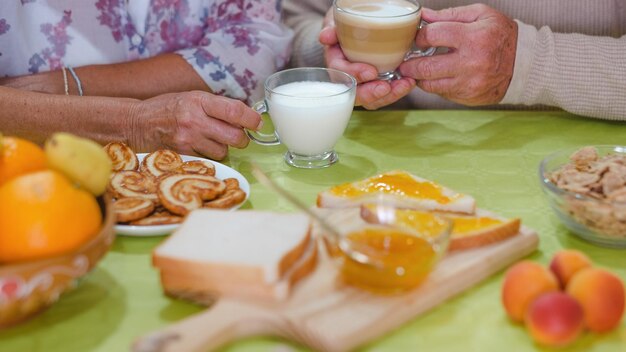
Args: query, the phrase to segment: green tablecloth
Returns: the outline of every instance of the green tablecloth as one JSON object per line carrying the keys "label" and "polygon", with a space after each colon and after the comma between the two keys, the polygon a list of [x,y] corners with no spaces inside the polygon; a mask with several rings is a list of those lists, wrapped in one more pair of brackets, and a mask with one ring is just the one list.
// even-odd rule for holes
{"label": "green tablecloth", "polygon": [[[293,207],[257,183],[250,174],[250,161],[256,162],[280,184],[291,190],[304,202],[312,205],[318,192],[338,183],[351,181],[393,169],[404,169],[475,197],[479,206],[506,216],[520,216],[524,224],[537,230],[540,236],[539,250],[529,258],[545,264],[557,249],[574,248],[584,251],[599,265],[610,269],[626,280],[626,251],[600,248],[581,241],[568,232],[551,212],[539,189],[537,165],[546,154],[558,148],[596,144],[626,144],[626,124],[583,118],[560,112],[446,111],[385,111],[377,112],[355,111],[344,137],[337,146],[341,162],[329,168],[318,170],[301,170],[288,167],[282,160],[283,146],[265,147],[253,145],[244,150],[233,150],[225,163],[243,173],[251,182],[252,194],[244,208],[292,211]],[[164,237],[148,238],[118,237],[111,251],[92,273],[83,280],[77,289],[65,295],[51,308],[32,320],[16,327],[0,332],[0,351],[107,351],[126,351],[135,337],[199,311],[201,307],[163,296],[156,271],[150,266],[150,252]],[[524,329],[509,322],[500,303],[500,287],[503,276],[501,272],[484,282],[408,323],[398,330],[362,348],[366,351],[529,351],[538,350]],[[604,335],[587,333],[567,351],[626,351],[626,320],[619,328]],[[277,338],[261,337],[238,342],[225,347],[226,351],[281,351],[304,349]]]}

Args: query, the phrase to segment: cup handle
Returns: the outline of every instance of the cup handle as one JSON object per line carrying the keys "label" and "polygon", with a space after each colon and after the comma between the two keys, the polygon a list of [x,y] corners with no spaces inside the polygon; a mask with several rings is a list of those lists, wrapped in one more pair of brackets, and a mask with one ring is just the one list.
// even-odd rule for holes
{"label": "cup handle", "polygon": [[[267,134],[256,131],[252,131],[247,129],[245,129],[247,136],[256,143],[262,145],[266,145],[268,146],[281,144],[275,131],[271,134]],[[263,101],[259,101],[252,106],[253,110],[260,114],[267,113],[268,109],[266,103]]]}
{"label": "cup handle", "polygon": [[[432,56],[435,52],[437,48],[435,47],[428,47],[430,48],[422,49],[415,49],[409,52],[405,55],[404,60],[405,61],[415,58],[417,58],[427,56]],[[428,22],[423,20],[422,19],[420,24],[419,29],[423,28],[426,25],[430,23]]]}

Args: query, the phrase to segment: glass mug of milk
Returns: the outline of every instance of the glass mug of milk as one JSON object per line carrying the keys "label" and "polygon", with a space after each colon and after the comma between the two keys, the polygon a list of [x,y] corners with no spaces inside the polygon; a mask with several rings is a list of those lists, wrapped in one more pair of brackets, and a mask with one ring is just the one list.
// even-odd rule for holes
{"label": "glass mug of milk", "polygon": [[306,67],[285,70],[275,73],[266,79],[264,85],[265,99],[253,105],[253,109],[260,113],[268,113],[275,128],[274,133],[268,134],[246,130],[249,137],[258,144],[265,145],[284,144],[288,150],[284,156],[285,160],[289,165],[300,168],[320,168],[329,166],[338,161],[338,157],[333,148],[344,132],[352,113],[356,94],[356,79],[350,75],[334,69]]}
{"label": "glass mug of milk", "polygon": [[333,14],[339,43],[346,57],[352,62],[366,63],[376,67],[379,73],[378,79],[387,80],[399,78],[396,69],[402,62],[416,57],[429,56],[435,52],[436,48],[431,48],[420,50],[413,47],[417,31],[421,25],[421,6],[416,0],[334,0],[333,7]]}

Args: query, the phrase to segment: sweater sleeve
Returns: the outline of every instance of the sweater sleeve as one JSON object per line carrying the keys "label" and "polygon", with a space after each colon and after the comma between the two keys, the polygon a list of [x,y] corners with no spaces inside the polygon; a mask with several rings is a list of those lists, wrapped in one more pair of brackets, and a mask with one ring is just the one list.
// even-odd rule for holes
{"label": "sweater sleeve", "polygon": [[263,96],[263,82],[265,78],[283,67],[289,58],[290,45],[293,32],[281,23],[280,0],[269,1],[263,0],[246,0],[235,2],[228,2],[210,7],[206,14],[207,28],[199,46],[177,51],[198,73],[214,93],[245,101],[251,103]]}
{"label": "sweater sleeve", "polygon": [[506,94],[500,104],[516,104],[533,105],[540,104],[558,107],[570,112],[581,115],[612,120],[626,120],[626,35],[619,38],[592,36],[577,34],[553,33],[549,27],[536,28],[518,21],[518,42],[513,76]]}
{"label": "sweater sleeve", "polygon": [[319,34],[322,28],[325,14],[332,6],[332,1],[328,0],[319,0],[315,1],[301,0],[283,0],[284,19],[286,24],[294,30],[293,50],[291,56],[291,66],[296,67],[325,67],[323,47],[319,41]]}

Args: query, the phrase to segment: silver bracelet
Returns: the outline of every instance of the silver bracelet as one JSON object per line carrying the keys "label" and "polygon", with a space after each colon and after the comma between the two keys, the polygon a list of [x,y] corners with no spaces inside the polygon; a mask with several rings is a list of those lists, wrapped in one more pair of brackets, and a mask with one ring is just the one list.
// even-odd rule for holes
{"label": "silver bracelet", "polygon": [[65,66],[64,67],[63,65],[62,70],[64,85],[64,89],[65,95],[69,95],[69,88],[67,74]]}
{"label": "silver bracelet", "polygon": [[82,84],[78,76],[75,72],[73,68],[71,66],[67,66],[67,68],[71,74],[77,86],[79,94],[79,96],[83,96],[83,93]]}

